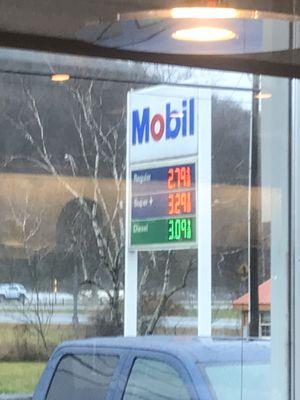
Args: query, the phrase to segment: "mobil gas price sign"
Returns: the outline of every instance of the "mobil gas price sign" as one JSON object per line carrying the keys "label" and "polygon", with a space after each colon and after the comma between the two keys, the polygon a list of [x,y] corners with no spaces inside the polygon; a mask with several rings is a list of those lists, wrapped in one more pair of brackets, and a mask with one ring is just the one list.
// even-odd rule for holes
{"label": "mobil gas price sign", "polygon": [[183,161],[176,164],[162,165],[158,165],[146,168],[133,169],[131,172],[131,186],[132,190],[131,195],[131,246],[150,245],[164,245],[169,248],[178,247],[178,245],[184,245],[196,243],[196,166],[194,162],[184,163]]}
{"label": "mobil gas price sign", "polygon": [[130,164],[148,161],[164,160],[168,158],[182,158],[183,156],[196,155],[198,147],[199,115],[199,101],[198,97],[199,91],[195,89],[163,86],[130,93],[128,97],[129,130],[128,139],[130,144],[129,149]]}
{"label": "mobil gas price sign", "polygon": [[205,129],[206,118],[201,118],[201,102],[206,101],[206,91],[202,91],[200,97],[198,89],[182,87],[162,86],[128,93],[128,129],[127,136],[128,144],[127,155],[128,163],[127,188],[128,192],[127,219],[131,249],[153,250],[190,247],[196,246],[197,242],[198,154],[199,138],[201,126]]}

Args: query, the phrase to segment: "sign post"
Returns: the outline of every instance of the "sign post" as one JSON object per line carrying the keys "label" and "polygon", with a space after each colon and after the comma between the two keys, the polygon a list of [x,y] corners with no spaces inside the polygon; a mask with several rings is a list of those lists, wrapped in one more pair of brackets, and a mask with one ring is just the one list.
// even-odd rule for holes
{"label": "sign post", "polygon": [[154,251],[198,248],[198,333],[207,335],[211,334],[211,96],[209,90],[181,87],[161,86],[128,93],[127,153],[126,216],[124,327],[124,336],[135,336],[137,331],[137,310],[138,292],[137,288],[138,264],[138,251]]}

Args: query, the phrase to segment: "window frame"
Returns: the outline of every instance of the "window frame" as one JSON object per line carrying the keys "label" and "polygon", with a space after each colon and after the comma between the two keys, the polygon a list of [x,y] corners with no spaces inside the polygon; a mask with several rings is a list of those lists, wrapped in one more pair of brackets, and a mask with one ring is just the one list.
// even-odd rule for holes
{"label": "window frame", "polygon": [[[271,337],[271,312],[269,311],[261,311],[259,314],[259,332],[260,338],[265,339],[270,339]],[[268,322],[267,322],[263,320],[264,314],[269,314],[270,321]],[[270,335],[265,335],[263,334],[264,328],[269,329],[270,331]]]}

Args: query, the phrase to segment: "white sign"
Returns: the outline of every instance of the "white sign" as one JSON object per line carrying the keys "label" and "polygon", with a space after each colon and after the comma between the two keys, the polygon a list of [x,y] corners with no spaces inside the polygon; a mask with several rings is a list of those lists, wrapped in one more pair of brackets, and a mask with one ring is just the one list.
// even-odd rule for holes
{"label": "white sign", "polygon": [[207,91],[193,88],[168,86],[161,86],[129,93],[128,97],[129,139],[129,160],[130,164],[172,158],[197,155],[198,151],[198,141],[200,132],[207,132],[205,121],[210,120],[210,116],[204,116],[203,113],[208,107],[202,107],[203,101],[210,101],[210,95]]}
{"label": "white sign", "polygon": [[[124,322],[124,336],[135,336],[137,332],[138,272],[138,258],[137,251],[132,251],[131,244],[139,248],[153,250],[153,245],[165,245],[169,249],[173,247],[171,241],[189,239],[183,243],[184,248],[191,248],[191,242],[198,240],[198,334],[207,336],[211,335],[211,93],[209,89],[165,85],[129,92],[128,97],[127,137],[126,208],[125,273]],[[194,181],[191,172],[194,164]],[[135,226],[131,229],[131,221],[134,220]],[[137,175],[132,177],[132,171]]]}

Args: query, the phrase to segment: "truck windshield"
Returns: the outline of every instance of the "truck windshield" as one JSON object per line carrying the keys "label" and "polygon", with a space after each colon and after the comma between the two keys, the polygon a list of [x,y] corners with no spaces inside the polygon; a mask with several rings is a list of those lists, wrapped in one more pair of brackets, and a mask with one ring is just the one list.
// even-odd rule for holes
{"label": "truck windshield", "polygon": [[206,366],[204,370],[209,382],[211,391],[215,400],[266,400],[270,399],[270,391],[271,387],[270,380],[270,364],[254,363],[244,365],[236,364],[217,364]]}

